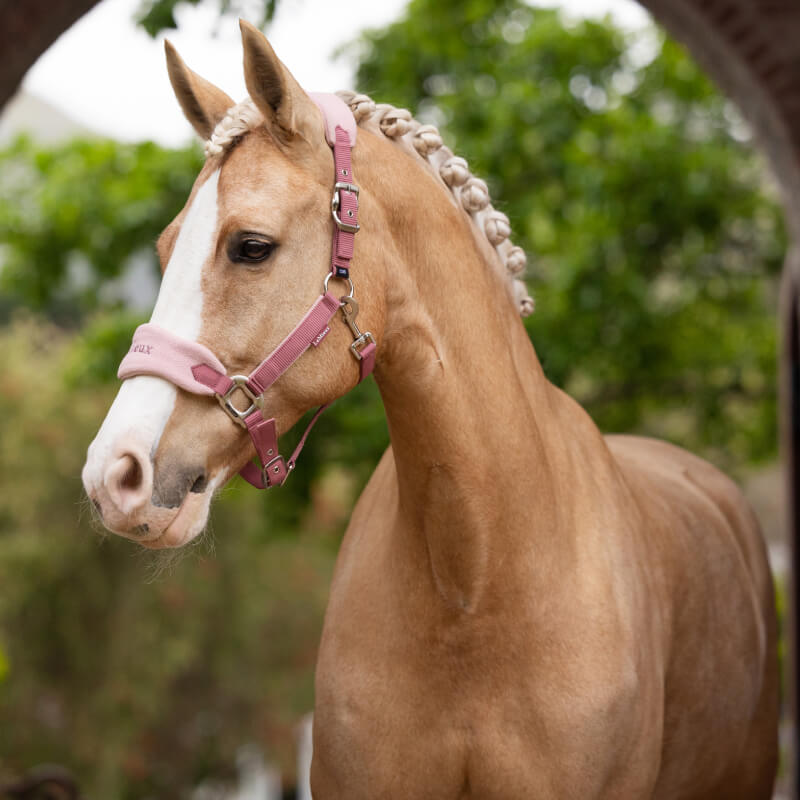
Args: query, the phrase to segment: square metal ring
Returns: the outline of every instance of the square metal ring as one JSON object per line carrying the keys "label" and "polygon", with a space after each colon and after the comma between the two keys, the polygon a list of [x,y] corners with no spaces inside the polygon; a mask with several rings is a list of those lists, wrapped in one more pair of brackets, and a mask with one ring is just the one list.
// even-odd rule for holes
{"label": "square metal ring", "polygon": [[[246,427],[244,419],[257,409],[259,398],[247,387],[248,376],[236,375],[230,377],[231,385],[225,393],[216,395],[221,406],[232,420],[243,427]],[[229,399],[236,389],[241,389],[250,401],[251,405],[245,410],[241,410],[235,407]]]}

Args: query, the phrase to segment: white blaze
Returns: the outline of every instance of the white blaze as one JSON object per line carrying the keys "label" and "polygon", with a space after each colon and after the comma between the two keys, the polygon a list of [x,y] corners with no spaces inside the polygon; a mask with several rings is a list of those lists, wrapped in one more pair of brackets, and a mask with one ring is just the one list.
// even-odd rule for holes
{"label": "white blaze", "polygon": [[[179,336],[196,341],[202,323],[203,297],[201,285],[203,267],[211,255],[217,227],[217,194],[219,174],[217,169],[199,189],[183,221],[171,256],[165,271],[151,321]],[[88,492],[101,485],[107,465],[121,454],[116,451],[120,441],[133,438],[152,456],[173,408],[177,392],[174,385],[158,377],[139,376],[124,381],[95,439],[90,446],[83,474],[84,484]]]}
{"label": "white blaze", "polygon": [[220,170],[218,169],[208,179],[199,190],[183,222],[171,257],[165,272],[152,316],[150,321],[179,336],[192,340],[196,340],[201,328],[203,300],[201,284],[203,267],[211,253],[217,226],[217,192]]}

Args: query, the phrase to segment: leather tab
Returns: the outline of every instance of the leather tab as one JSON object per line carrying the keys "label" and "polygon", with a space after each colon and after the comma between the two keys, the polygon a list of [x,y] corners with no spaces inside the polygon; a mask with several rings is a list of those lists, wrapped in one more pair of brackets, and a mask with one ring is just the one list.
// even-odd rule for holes
{"label": "leather tab", "polygon": [[191,369],[192,375],[197,382],[206,386],[219,395],[223,395],[230,389],[233,384],[230,378],[226,375],[205,364],[196,364]]}
{"label": "leather tab", "polygon": [[278,450],[276,424],[274,418],[264,419],[260,410],[256,410],[245,419],[245,423],[255,447],[257,456],[263,466],[278,456]]}
{"label": "leather tab", "polygon": [[260,411],[255,411],[245,419],[245,423],[255,447],[262,468],[259,472],[251,462],[240,471],[243,478],[259,488],[269,488],[282,485],[288,476],[289,470],[285,461],[278,451],[276,422],[274,418],[264,419]]}

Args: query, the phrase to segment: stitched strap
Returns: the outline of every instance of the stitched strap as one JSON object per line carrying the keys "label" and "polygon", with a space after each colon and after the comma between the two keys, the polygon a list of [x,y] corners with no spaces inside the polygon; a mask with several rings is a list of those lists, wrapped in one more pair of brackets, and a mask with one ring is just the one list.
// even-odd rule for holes
{"label": "stitched strap", "polygon": [[246,418],[245,422],[255,447],[258,458],[263,466],[260,470],[251,460],[239,472],[242,478],[257,488],[264,489],[282,485],[294,467],[312,429],[322,414],[331,404],[327,403],[321,406],[312,417],[288,461],[279,455],[275,419],[264,420],[260,412],[255,412]]}
{"label": "stitched strap", "polygon": [[249,376],[248,386],[255,395],[261,395],[312,345],[318,345],[327,333],[331,319],[340,306],[339,300],[329,292],[325,292],[310,308],[295,328]]}
{"label": "stitched strap", "polygon": [[[334,275],[345,278],[349,276],[350,263],[353,256],[355,232],[345,230],[335,224],[333,237],[331,263],[331,270]],[[335,164],[336,182],[353,185],[351,158],[351,143],[348,134],[342,127],[337,125],[335,129],[334,158]],[[341,221],[349,225],[358,226],[358,194],[345,188],[338,189],[339,207],[337,212]]]}
{"label": "stitched strap", "polygon": [[360,374],[359,383],[366,379],[374,370],[377,346],[374,342],[370,342],[360,352],[361,358],[359,362]]}
{"label": "stitched strap", "polygon": [[206,364],[195,364],[191,369],[192,374],[197,382],[210,389],[212,394],[221,395],[225,395],[233,385],[233,381],[222,371],[217,370]]}

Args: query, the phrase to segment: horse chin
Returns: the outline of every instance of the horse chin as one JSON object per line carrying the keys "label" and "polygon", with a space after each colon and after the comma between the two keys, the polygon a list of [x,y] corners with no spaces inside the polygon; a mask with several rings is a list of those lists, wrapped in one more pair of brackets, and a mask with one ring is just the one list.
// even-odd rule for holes
{"label": "horse chin", "polygon": [[162,508],[150,505],[131,516],[117,514],[110,518],[103,516],[103,524],[109,531],[149,549],[179,548],[196,538],[204,529],[208,521],[210,502],[215,489],[212,483],[203,493],[188,493],[177,510]]}
{"label": "horse chin", "polygon": [[213,490],[210,486],[204,493],[189,493],[184,500],[175,515],[160,534],[151,539],[138,539],[139,543],[146,548],[153,549],[179,548],[187,544],[198,536],[204,530],[208,520],[210,503]]}

